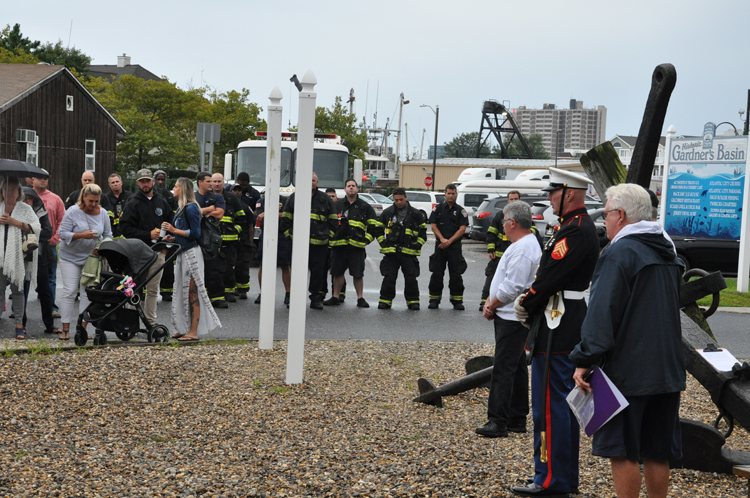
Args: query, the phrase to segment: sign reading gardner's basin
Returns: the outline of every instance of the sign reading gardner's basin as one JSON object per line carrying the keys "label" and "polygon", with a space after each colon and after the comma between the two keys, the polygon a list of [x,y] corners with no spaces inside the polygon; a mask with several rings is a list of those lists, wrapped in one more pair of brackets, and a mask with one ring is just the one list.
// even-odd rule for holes
{"label": "sign reading gardner's basin", "polygon": [[[748,136],[725,137],[707,136],[705,129],[703,138],[676,138],[671,140],[668,152],[668,178],[664,226],[668,234],[692,237],[702,237],[735,240],[740,239],[747,156]],[[708,123],[711,132],[716,129],[714,124]]]}

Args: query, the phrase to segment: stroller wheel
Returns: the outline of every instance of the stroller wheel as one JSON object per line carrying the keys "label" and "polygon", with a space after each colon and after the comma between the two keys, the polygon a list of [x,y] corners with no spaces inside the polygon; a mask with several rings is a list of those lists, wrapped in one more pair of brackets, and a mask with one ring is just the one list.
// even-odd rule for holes
{"label": "stroller wheel", "polygon": [[148,342],[154,342],[156,343],[167,342],[169,334],[169,331],[167,327],[163,325],[158,324],[152,327],[147,336]]}
{"label": "stroller wheel", "polygon": [[107,344],[108,340],[106,334],[104,331],[105,330],[97,329],[96,334],[94,338],[94,344],[97,345],[104,346]]}
{"label": "stroller wheel", "polygon": [[116,336],[121,340],[126,342],[127,341],[131,340],[136,334],[136,332],[115,332]]}
{"label": "stroller wheel", "polygon": [[82,347],[80,346],[85,346],[88,340],[88,335],[86,330],[81,326],[76,326],[76,332],[74,336],[74,342],[77,346]]}

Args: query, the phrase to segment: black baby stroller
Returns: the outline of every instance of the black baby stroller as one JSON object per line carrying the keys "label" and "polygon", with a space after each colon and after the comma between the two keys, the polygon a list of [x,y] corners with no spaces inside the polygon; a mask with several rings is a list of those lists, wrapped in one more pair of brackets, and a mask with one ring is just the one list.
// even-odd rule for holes
{"label": "black baby stroller", "polygon": [[[169,330],[165,325],[148,323],[142,305],[143,291],[150,280],[156,277],[166,265],[172,263],[181,250],[179,244],[159,242],[150,247],[141,240],[121,238],[100,243],[98,253],[107,260],[112,272],[101,271],[101,282],[95,287],[87,287],[85,290],[90,303],[79,317],[74,338],[75,345],[84,346],[88,339],[87,331],[82,327],[82,322],[91,323],[95,328],[94,345],[104,345],[108,342],[105,331],[113,331],[122,341],[129,341],[139,332],[146,334],[148,342],[166,342],[169,336]],[[135,284],[129,297],[118,288],[125,276],[130,276]],[[164,264],[149,275],[149,270],[162,250],[167,250]],[[146,329],[139,329],[139,318],[145,325]]]}

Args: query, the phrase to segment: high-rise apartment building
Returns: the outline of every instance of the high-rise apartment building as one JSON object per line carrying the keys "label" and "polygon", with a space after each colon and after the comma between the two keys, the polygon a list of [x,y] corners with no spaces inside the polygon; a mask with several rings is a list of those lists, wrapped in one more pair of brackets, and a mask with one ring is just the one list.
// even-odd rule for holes
{"label": "high-rise apartment building", "polygon": [[551,157],[555,157],[553,150],[557,150],[557,157],[561,155],[565,149],[588,150],[606,141],[606,119],[607,111],[605,106],[599,106],[595,109],[587,109],[583,107],[583,102],[571,98],[569,110],[557,108],[555,104],[543,104],[543,109],[527,109],[524,105],[512,110],[518,127],[527,140],[530,136],[537,134],[542,135],[544,148]]}

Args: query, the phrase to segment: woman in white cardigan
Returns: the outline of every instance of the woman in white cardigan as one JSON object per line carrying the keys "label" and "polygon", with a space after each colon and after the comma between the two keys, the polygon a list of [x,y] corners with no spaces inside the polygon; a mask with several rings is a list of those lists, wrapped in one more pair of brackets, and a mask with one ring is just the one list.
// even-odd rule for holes
{"label": "woman in white cardigan", "polygon": [[[0,177],[0,234],[0,294],[4,301],[7,284],[10,283],[16,323],[15,333],[17,341],[25,339],[26,332],[23,326],[24,302],[24,285],[27,269],[22,248],[23,242],[23,235],[33,233],[38,235],[41,230],[39,220],[32,207],[23,202],[23,195],[19,180],[15,177]],[[33,274],[36,264],[36,257],[28,264],[32,265],[29,269]]]}
{"label": "woman in white cardigan", "polygon": [[84,186],[80,193],[77,204],[70,207],[65,214],[59,229],[60,240],[59,253],[59,266],[61,271],[63,289],[60,306],[62,325],[62,333],[59,337],[60,340],[69,340],[70,323],[75,322],[78,315],[74,309],[76,293],[80,288],[80,298],[79,309],[81,313],[89,304],[84,288],[81,284],[81,274],[87,258],[95,248],[98,240],[112,237],[112,233],[109,218],[106,210],[100,207],[101,189],[98,185],[91,183]]}

